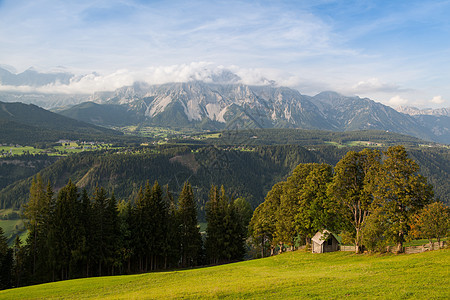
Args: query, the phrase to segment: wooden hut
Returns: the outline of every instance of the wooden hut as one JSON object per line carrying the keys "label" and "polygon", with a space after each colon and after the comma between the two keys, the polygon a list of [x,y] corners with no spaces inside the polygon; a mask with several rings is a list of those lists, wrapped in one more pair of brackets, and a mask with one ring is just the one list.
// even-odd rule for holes
{"label": "wooden hut", "polygon": [[339,249],[339,242],[335,235],[327,230],[323,230],[316,233],[312,239],[312,253],[322,253],[338,251]]}

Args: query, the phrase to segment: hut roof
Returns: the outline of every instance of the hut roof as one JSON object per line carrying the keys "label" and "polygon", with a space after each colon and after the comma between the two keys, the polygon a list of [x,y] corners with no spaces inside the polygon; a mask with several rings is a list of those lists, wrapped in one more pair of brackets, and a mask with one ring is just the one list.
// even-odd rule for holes
{"label": "hut roof", "polygon": [[338,242],[339,243],[340,243],[338,237],[337,239],[336,235],[325,229],[325,230],[317,232],[312,239],[314,242],[321,245],[322,244],[328,239],[330,235],[334,237]]}

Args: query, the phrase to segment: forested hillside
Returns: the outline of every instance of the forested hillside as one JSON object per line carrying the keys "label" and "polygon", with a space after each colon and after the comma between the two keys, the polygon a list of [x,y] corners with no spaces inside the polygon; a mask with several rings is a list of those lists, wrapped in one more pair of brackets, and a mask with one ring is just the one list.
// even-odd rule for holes
{"label": "forested hillside", "polygon": [[[189,180],[196,194],[201,218],[204,218],[204,205],[211,185],[224,185],[234,198],[245,197],[254,208],[262,202],[266,194],[276,182],[285,179],[299,163],[326,163],[333,166],[350,150],[360,151],[363,147],[346,147],[324,146],[304,147],[295,145],[277,146],[243,146],[237,147],[223,146],[174,146],[139,148],[133,150],[112,152],[110,151],[81,153],[62,158],[52,165],[40,171],[44,182],[49,181],[56,190],[67,184],[69,179],[92,193],[96,186],[103,186],[110,192],[114,191],[117,198],[133,200],[139,189],[148,179],[151,183],[156,180],[163,186],[168,185],[170,190],[175,194],[179,192],[184,181]],[[421,172],[434,186],[436,197],[447,203],[449,202],[450,188],[449,182],[450,166],[450,150],[443,148],[412,148],[407,150],[421,167]],[[18,208],[28,200],[31,177],[10,185],[0,191],[0,203],[2,208],[11,207]]]}
{"label": "forested hillside", "polygon": [[91,140],[118,139],[122,134],[120,132],[79,121],[45,110],[35,105],[29,105],[21,103],[6,103],[0,101],[0,139],[1,143],[9,143],[30,145],[37,142],[55,142],[60,139],[86,139]]}

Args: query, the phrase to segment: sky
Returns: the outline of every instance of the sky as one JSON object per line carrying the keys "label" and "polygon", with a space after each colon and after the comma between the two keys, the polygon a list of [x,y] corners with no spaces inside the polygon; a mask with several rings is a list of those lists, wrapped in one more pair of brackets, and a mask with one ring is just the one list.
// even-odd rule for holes
{"label": "sky", "polygon": [[197,78],[225,69],[230,69],[241,77],[243,83],[259,84],[262,78],[273,80],[278,84],[298,89],[302,94],[313,95],[326,90],[336,91],[345,95],[367,97],[393,107],[404,105],[422,108],[450,107],[450,1],[391,1],[377,0],[341,1],[325,0],[275,1],[194,1],[92,0],[63,1],[55,0],[0,0],[0,66],[20,72],[32,67],[45,72],[64,70],[81,76],[69,86],[49,86],[46,91],[78,91],[111,90],[138,80],[156,84],[171,81],[180,81],[193,76]]}

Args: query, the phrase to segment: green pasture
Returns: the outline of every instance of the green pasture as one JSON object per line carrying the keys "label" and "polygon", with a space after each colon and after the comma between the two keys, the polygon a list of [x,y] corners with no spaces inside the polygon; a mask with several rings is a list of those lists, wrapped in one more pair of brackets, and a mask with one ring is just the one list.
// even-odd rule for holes
{"label": "green pasture", "polygon": [[364,147],[381,147],[385,146],[384,144],[380,143],[374,143],[367,141],[350,141],[342,143],[340,143],[332,141],[326,141],[323,143],[330,145],[335,146],[339,148],[350,147],[355,147],[359,146]]}
{"label": "green pasture", "polygon": [[322,254],[314,254],[302,251],[289,252],[273,257],[218,266],[193,269],[122,276],[90,278],[65,281],[0,291],[0,299],[177,299],[198,299],[217,298],[240,299],[248,298],[255,299],[408,299],[448,299],[450,292],[450,250],[445,249],[417,254],[393,255],[395,254],[357,255],[346,252],[338,252]]}
{"label": "green pasture", "polygon": [[51,148],[45,149],[36,148],[31,146],[0,146],[0,155],[13,155],[36,154],[43,154],[45,153],[49,155],[65,155],[73,153],[78,153],[84,151],[91,151],[108,149],[112,149],[112,144],[95,144],[93,145],[74,142],[64,144],[60,144]]}
{"label": "green pasture", "polygon": [[38,154],[43,152],[45,150],[41,149],[38,149],[31,146],[22,146],[18,147],[12,146],[0,146],[0,154],[22,155],[26,153],[33,154]]}

